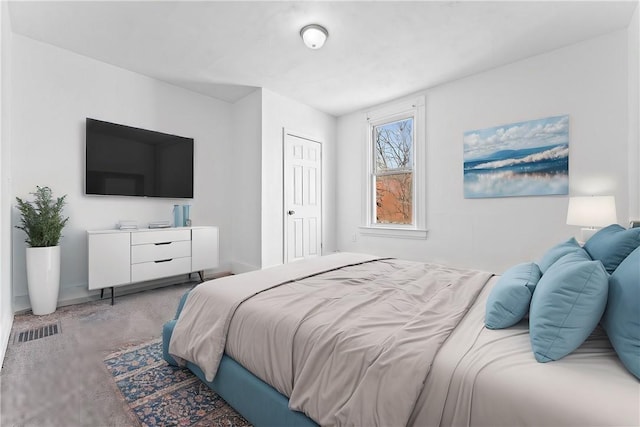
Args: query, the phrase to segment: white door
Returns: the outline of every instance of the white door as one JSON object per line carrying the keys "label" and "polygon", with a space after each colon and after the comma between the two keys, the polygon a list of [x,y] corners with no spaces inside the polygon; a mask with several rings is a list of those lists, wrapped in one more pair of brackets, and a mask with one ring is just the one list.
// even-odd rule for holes
{"label": "white door", "polygon": [[321,255],[321,231],[322,219],[321,196],[321,173],[322,167],[321,143],[289,133],[285,131],[284,136],[284,257],[285,263],[309,257]]}

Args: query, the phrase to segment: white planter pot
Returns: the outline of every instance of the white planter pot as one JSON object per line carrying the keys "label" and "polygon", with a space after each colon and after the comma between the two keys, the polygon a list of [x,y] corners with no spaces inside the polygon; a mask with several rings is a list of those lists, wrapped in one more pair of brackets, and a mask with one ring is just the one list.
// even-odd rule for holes
{"label": "white planter pot", "polygon": [[56,310],[60,283],[60,246],[55,246],[51,247],[28,247],[26,250],[26,258],[27,274],[29,297],[34,315],[43,315],[52,313]]}

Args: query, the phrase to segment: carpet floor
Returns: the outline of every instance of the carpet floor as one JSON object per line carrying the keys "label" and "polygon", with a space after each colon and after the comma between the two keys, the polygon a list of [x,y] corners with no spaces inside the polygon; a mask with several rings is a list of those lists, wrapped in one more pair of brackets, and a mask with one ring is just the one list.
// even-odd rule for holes
{"label": "carpet floor", "polygon": [[[104,359],[117,350],[129,348],[149,341],[160,336],[163,324],[174,316],[181,295],[193,286],[195,282],[190,282],[127,295],[117,295],[114,306],[110,306],[110,298],[60,308],[53,314],[44,316],[20,315],[15,316],[11,337],[0,376],[0,423],[3,427],[16,426],[85,426],[89,427],[134,426],[140,423],[124,402],[114,383],[112,375],[104,363]],[[21,332],[49,324],[58,324],[58,333],[25,342],[17,342]]]}
{"label": "carpet floor", "polygon": [[159,338],[149,342],[110,354],[104,362],[128,407],[143,426],[204,426],[219,427],[250,426],[248,422],[238,414],[222,399],[187,369],[183,369],[168,365],[162,357],[162,343]]}

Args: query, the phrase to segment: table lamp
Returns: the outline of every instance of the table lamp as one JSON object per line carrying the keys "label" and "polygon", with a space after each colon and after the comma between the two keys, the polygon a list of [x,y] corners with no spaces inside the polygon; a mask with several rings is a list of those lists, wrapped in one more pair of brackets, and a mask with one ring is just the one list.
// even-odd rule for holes
{"label": "table lamp", "polygon": [[581,241],[586,241],[600,228],[617,222],[615,200],[614,196],[586,196],[582,197],[570,197],[569,202],[567,216],[567,225],[573,225],[582,226],[581,233]]}

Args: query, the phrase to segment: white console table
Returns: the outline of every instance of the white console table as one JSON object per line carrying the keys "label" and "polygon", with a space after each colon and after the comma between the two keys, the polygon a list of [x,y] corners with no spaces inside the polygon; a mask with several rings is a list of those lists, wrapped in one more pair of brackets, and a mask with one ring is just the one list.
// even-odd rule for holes
{"label": "white console table", "polygon": [[219,263],[218,228],[213,226],[187,227],[152,229],[122,230],[102,230],[88,231],[88,290],[101,290],[101,298],[105,288],[111,288],[111,303],[114,303],[114,287],[177,275],[198,272],[203,280],[203,270],[217,267]]}

